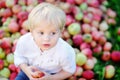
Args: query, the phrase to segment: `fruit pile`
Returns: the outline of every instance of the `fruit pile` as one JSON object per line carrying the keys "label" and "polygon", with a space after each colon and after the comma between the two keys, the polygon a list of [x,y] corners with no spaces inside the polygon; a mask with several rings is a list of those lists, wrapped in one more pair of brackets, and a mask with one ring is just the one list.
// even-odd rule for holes
{"label": "fruit pile", "polygon": [[[70,80],[119,80],[120,70],[118,63],[120,62],[120,49],[119,45],[116,45],[116,39],[113,39],[115,35],[120,43],[120,28],[113,28],[117,23],[116,19],[117,15],[117,13],[112,9],[108,7],[109,5],[109,1],[105,0],[53,0],[44,0],[47,2],[49,2],[63,9],[66,14],[66,23],[64,31],[62,33],[62,38],[71,45],[74,49],[76,53],[76,64],[77,68],[75,74],[69,78],[67,79]],[[28,15],[33,8],[38,4],[45,1],[43,0],[0,0],[0,79],[2,75],[2,77],[9,78],[9,80],[14,80],[20,69],[16,67],[15,66],[13,60],[14,62],[14,55],[13,53],[15,49],[17,41],[21,35],[23,35],[28,32],[29,32],[27,28],[27,21]]]}

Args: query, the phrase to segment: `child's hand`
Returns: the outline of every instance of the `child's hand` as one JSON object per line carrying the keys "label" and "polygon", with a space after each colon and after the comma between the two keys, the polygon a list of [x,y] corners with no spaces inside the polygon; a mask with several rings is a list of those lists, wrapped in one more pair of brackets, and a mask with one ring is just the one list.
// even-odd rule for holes
{"label": "child's hand", "polygon": [[31,76],[34,78],[39,78],[45,75],[44,73],[37,68],[33,66],[28,67],[30,68],[31,72]]}

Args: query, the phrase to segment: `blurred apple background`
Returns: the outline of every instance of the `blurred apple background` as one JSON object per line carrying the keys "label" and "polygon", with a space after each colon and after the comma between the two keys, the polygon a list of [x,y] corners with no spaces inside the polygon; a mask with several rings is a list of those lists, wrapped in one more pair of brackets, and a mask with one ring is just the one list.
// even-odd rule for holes
{"label": "blurred apple background", "polygon": [[18,73],[19,73],[20,69],[14,65],[14,55],[13,53],[15,49],[18,40],[20,36],[25,34],[30,31],[28,31],[27,26],[28,26],[27,21],[28,15],[33,8],[37,5],[43,2],[48,2],[57,6],[64,10],[66,14],[66,22],[65,29],[62,33],[62,38],[71,45],[74,49],[76,53],[76,64],[77,68],[75,74],[67,79],[68,80],[120,80],[120,65],[119,67],[120,61],[120,22],[120,5],[119,0],[0,0],[0,80],[14,80]]}

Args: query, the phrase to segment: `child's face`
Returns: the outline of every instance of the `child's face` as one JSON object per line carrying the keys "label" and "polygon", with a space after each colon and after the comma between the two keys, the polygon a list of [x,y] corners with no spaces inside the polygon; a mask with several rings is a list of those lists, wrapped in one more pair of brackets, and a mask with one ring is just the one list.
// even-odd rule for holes
{"label": "child's face", "polygon": [[56,45],[57,42],[60,36],[60,31],[59,27],[55,27],[54,25],[50,24],[48,24],[44,21],[43,21],[38,25],[36,26],[38,27],[36,27],[32,30],[31,31],[33,37],[36,43],[42,51],[49,49]]}

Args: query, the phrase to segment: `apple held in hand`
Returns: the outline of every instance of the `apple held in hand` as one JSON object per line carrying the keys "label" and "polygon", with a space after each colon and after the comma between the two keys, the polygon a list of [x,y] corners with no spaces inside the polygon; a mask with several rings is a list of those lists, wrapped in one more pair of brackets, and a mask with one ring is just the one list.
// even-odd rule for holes
{"label": "apple held in hand", "polygon": [[37,71],[34,72],[34,76],[33,74],[32,77],[37,78],[43,77],[45,74],[42,72],[37,70]]}

